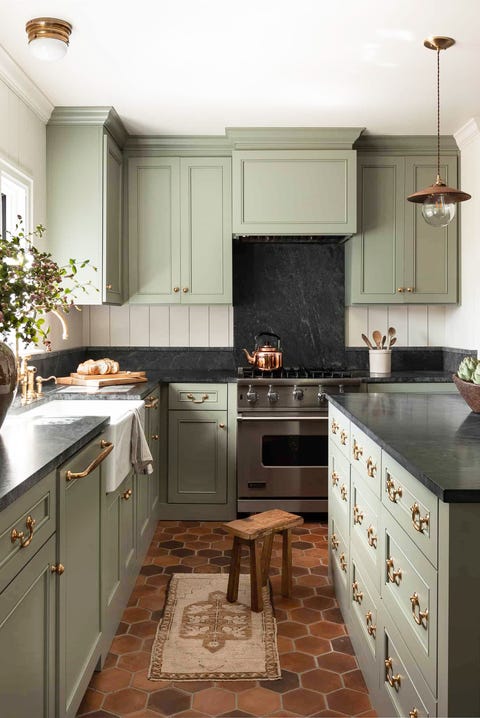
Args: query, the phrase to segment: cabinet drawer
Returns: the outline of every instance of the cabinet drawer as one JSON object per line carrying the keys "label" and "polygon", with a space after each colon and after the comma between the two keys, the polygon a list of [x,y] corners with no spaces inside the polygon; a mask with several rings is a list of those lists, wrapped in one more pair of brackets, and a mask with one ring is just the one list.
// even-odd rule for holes
{"label": "cabinet drawer", "polygon": [[431,562],[435,566],[437,566],[438,499],[395,460],[383,451],[382,456],[382,503]]}
{"label": "cabinet drawer", "polygon": [[361,558],[370,578],[379,593],[380,590],[380,580],[381,572],[379,567],[383,556],[383,538],[379,524],[381,506],[380,502],[374,494],[364,487],[362,480],[352,466],[351,479],[350,526],[350,535],[352,543]]}
{"label": "cabinet drawer", "polygon": [[398,715],[402,717],[409,716],[416,718],[422,718],[436,716],[436,701],[421,677],[400,636],[392,625],[384,626],[384,635],[382,636],[384,644],[384,653],[382,669],[384,673],[383,687],[390,699]]}
{"label": "cabinet drawer", "polygon": [[[51,472],[16,501],[1,512],[0,517],[0,593],[7,585],[53,533],[56,529],[56,495],[55,472]],[[23,532],[23,535],[12,542],[12,532],[14,536]]]}
{"label": "cabinet drawer", "polygon": [[329,435],[345,456],[349,459],[350,457],[350,420],[345,415],[330,404],[329,411]]}
{"label": "cabinet drawer", "polygon": [[227,407],[227,384],[169,384],[169,409],[180,410],[196,410],[200,409],[217,410],[225,410]]}
{"label": "cabinet drawer", "polygon": [[363,567],[353,551],[352,550],[351,565],[351,590],[350,597],[352,609],[352,613],[361,631],[364,643],[368,648],[369,657],[375,664],[379,645],[381,646],[380,637],[377,638],[378,612],[379,597],[378,592],[371,584]]}
{"label": "cabinet drawer", "polygon": [[385,559],[385,569],[382,590],[382,596],[386,607],[405,640],[420,670],[434,694],[437,690],[437,573],[420,551],[398,526],[390,520],[384,529]]}
{"label": "cabinet drawer", "polygon": [[329,522],[330,528],[330,534],[329,538],[330,548],[330,559],[331,572],[339,605],[345,616],[349,606],[349,545],[343,536],[335,518],[331,517]]}
{"label": "cabinet drawer", "polygon": [[344,536],[348,538],[349,532],[348,526],[349,522],[350,490],[350,466],[347,460],[340,452],[338,448],[330,442],[330,451],[329,462],[330,466],[329,475],[329,512],[336,520]]}
{"label": "cabinet drawer", "polygon": [[380,497],[381,485],[381,448],[361,430],[353,424],[351,426],[351,461],[359,475],[374,494]]}

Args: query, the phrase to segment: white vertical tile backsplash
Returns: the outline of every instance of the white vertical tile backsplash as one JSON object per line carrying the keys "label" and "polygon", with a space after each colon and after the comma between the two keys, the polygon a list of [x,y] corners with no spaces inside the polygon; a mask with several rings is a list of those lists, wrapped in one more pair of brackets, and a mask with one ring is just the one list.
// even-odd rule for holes
{"label": "white vertical tile backsplash", "polygon": [[209,345],[209,307],[205,305],[192,305],[189,309],[189,347],[205,347]]}
{"label": "white vertical tile backsplash", "polygon": [[370,338],[374,330],[378,330],[382,335],[386,334],[389,325],[388,322],[388,307],[381,305],[370,306],[368,310],[368,334]]}
{"label": "white vertical tile backsplash", "polygon": [[427,306],[424,305],[408,306],[408,336],[409,346],[428,346],[428,311]]}
{"label": "white vertical tile backsplash", "polygon": [[445,307],[432,305],[428,307],[428,345],[433,346],[440,346],[447,345],[445,338],[445,332],[446,316]]}
{"label": "white vertical tile backsplash", "polygon": [[110,306],[110,342],[112,346],[129,346],[130,342],[130,316],[129,305],[127,304],[120,306]]}
{"label": "white vertical tile backsplash", "polygon": [[153,347],[170,347],[170,309],[168,305],[150,305],[150,330],[149,345]]}
{"label": "white vertical tile backsplash", "polygon": [[170,307],[170,346],[176,347],[174,346],[188,347],[190,338],[189,327],[189,306],[185,305],[174,305]]}
{"label": "white vertical tile backsplash", "polygon": [[149,305],[140,305],[130,304],[130,337],[129,346],[149,346],[150,316],[149,318],[150,309]]}
{"label": "white vertical tile backsplash", "polygon": [[392,327],[396,329],[397,347],[404,347],[409,346],[409,342],[408,321],[409,317],[408,312],[408,307],[405,305],[388,305],[388,327]]}
{"label": "white vertical tile backsplash", "polygon": [[228,305],[210,305],[209,346],[220,347],[228,346],[229,338],[229,316]]}
{"label": "white vertical tile backsplash", "polygon": [[363,345],[363,340],[361,340],[361,333],[368,334],[368,307],[356,307],[354,308],[347,308],[346,315],[346,346],[356,346]]}
{"label": "white vertical tile backsplash", "polygon": [[395,327],[397,334],[397,346],[442,346],[446,345],[445,336],[445,325],[446,307],[442,305],[376,305],[374,306],[351,306],[346,308],[345,322],[346,330],[346,346],[353,347],[364,346],[360,336],[362,332],[370,334],[375,328],[384,333],[389,326]]}
{"label": "white vertical tile backsplash", "polygon": [[105,305],[106,306],[100,306],[90,307],[90,344],[94,346],[110,346],[110,307]]}

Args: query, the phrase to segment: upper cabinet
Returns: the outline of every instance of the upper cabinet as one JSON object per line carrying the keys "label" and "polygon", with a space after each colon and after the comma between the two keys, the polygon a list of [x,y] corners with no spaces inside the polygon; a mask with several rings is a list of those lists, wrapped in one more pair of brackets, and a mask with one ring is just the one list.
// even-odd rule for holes
{"label": "upper cabinet", "polygon": [[[121,304],[124,298],[122,264],[122,195],[123,191],[121,150],[126,138],[126,131],[113,108],[64,108],[55,108],[47,127],[47,233],[49,250],[60,265],[66,264],[70,258],[89,259],[91,263],[77,276],[82,281],[91,280],[91,285],[78,301],[83,304]],[[92,270],[92,265],[97,268],[96,272]]]}
{"label": "upper cabinet", "polygon": [[[433,183],[437,172],[436,157],[392,154],[358,154],[358,180],[359,232],[346,243],[346,303],[383,304],[404,303],[430,304],[437,303],[445,304],[458,302],[457,253],[458,236],[457,219],[443,229],[432,228],[423,219],[420,205],[408,202],[406,196]],[[457,157],[452,155],[443,158],[440,170],[442,178],[451,186],[457,186]]]}
{"label": "upper cabinet", "polygon": [[129,301],[135,303],[179,303],[200,304],[231,303],[232,299],[231,164],[229,157],[170,157],[131,157],[128,162],[129,270]]}
{"label": "upper cabinet", "polygon": [[293,150],[242,150],[233,152],[233,230],[235,234],[266,235],[352,235],[356,230],[356,151],[349,149]]}

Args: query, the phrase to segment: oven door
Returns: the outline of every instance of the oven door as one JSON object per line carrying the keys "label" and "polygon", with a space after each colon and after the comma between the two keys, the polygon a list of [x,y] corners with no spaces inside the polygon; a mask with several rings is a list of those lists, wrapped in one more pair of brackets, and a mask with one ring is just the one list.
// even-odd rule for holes
{"label": "oven door", "polygon": [[328,415],[316,413],[315,415],[244,415],[238,418],[237,456],[238,499],[296,499],[301,498],[326,499],[328,492]]}

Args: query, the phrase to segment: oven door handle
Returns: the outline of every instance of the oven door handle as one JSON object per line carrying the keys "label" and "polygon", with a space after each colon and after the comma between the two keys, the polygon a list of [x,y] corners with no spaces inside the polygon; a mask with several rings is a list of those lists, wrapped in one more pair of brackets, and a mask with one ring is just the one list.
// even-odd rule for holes
{"label": "oven door handle", "polygon": [[238,416],[237,419],[239,421],[328,421],[328,416],[273,416],[269,415],[267,416]]}

